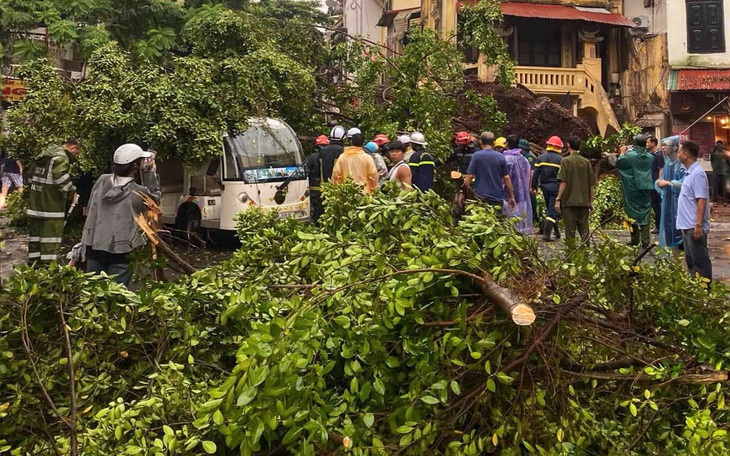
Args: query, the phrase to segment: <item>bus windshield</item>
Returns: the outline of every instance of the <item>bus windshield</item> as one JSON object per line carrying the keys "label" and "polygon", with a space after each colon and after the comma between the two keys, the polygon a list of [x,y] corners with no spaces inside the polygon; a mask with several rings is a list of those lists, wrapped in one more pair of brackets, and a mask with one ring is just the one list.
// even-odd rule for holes
{"label": "bus windshield", "polygon": [[223,138],[227,167],[236,168],[227,170],[226,177],[240,179],[248,183],[275,182],[286,180],[290,175],[296,172],[304,178],[305,174],[304,170],[299,169],[302,159],[301,146],[293,131],[285,123],[272,119],[251,119],[248,130],[236,135],[228,135]]}

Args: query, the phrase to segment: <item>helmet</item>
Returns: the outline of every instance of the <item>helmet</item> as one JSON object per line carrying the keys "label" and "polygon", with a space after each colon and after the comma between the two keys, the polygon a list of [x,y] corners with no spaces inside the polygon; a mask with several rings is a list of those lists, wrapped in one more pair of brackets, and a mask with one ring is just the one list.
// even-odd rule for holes
{"label": "helmet", "polygon": [[528,152],[531,150],[529,141],[523,138],[519,140],[519,148],[525,151],[529,151]]}
{"label": "helmet", "polygon": [[343,126],[338,125],[334,127],[333,127],[330,133],[330,139],[335,140],[341,140],[345,135],[345,130]]}
{"label": "helmet", "polygon": [[410,138],[410,142],[414,144],[423,145],[427,145],[427,143],[423,134],[417,131],[415,131],[411,133]]}
{"label": "helmet", "polygon": [[149,152],[143,151],[141,147],[136,144],[127,143],[116,149],[113,156],[113,162],[116,164],[123,165],[131,163],[140,158],[149,158],[153,156],[153,154]]}
{"label": "helmet", "polygon": [[364,145],[364,148],[371,153],[373,153],[377,152],[378,148],[377,144],[374,142],[370,141]]}
{"label": "helmet", "polygon": [[397,140],[400,141],[403,145],[407,145],[411,143],[411,139],[410,135],[406,134],[405,134],[397,136]]}
{"label": "helmet", "polygon": [[507,145],[505,137],[498,137],[494,142],[494,147],[497,148],[497,147],[506,148]]}
{"label": "helmet", "polygon": [[351,128],[347,131],[347,137],[350,138],[357,134],[362,134],[360,129],[355,127]]}
{"label": "helmet", "polygon": [[387,135],[383,134],[377,134],[372,141],[373,142],[379,146],[377,147],[382,147],[382,146],[387,143],[391,141],[390,140]]}
{"label": "helmet", "polygon": [[464,131],[457,133],[455,139],[456,144],[461,145],[465,145],[469,143],[472,139],[468,132]]}
{"label": "helmet", "polygon": [[329,139],[324,135],[320,135],[316,138],[315,143],[315,145],[319,146],[320,145],[328,145],[329,143]]}
{"label": "helmet", "polygon": [[553,136],[548,139],[546,143],[548,146],[552,146],[557,147],[563,149],[564,145],[561,139],[557,136]]}

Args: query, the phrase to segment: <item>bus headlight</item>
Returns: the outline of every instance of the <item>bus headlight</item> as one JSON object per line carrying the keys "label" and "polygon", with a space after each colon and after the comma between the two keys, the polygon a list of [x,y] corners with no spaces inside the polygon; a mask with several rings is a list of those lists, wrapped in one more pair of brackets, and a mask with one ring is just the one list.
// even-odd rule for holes
{"label": "bus headlight", "polygon": [[239,200],[244,204],[249,201],[250,197],[249,196],[246,192],[243,192],[238,195]]}

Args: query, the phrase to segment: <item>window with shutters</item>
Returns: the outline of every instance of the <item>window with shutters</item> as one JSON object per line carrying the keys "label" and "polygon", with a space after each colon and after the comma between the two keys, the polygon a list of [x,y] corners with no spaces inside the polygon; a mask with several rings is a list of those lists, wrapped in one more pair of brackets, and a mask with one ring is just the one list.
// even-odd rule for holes
{"label": "window with shutters", "polygon": [[687,34],[688,51],[690,54],[711,53],[724,53],[726,48],[724,29],[723,0],[686,0],[687,18]]}

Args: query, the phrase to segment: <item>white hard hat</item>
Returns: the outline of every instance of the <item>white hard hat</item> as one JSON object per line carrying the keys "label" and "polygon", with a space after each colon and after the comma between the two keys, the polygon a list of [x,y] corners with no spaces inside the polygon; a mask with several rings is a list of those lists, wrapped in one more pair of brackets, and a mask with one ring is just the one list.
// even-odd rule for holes
{"label": "white hard hat", "polygon": [[330,139],[339,140],[341,140],[345,135],[345,130],[343,126],[337,125],[331,129],[330,135]]}
{"label": "white hard hat", "polygon": [[351,128],[347,131],[347,137],[350,138],[357,134],[362,134],[360,129],[355,127]]}
{"label": "white hard hat", "polygon": [[397,136],[397,140],[399,141],[405,145],[411,143],[411,139],[410,135],[406,134],[405,134]]}
{"label": "white hard hat", "polygon": [[417,131],[415,131],[411,133],[410,138],[410,142],[414,144],[422,145],[426,145],[427,143],[423,134]]}
{"label": "white hard hat", "polygon": [[135,144],[128,143],[123,145],[116,149],[113,156],[113,162],[116,164],[122,165],[131,163],[140,158],[148,158],[153,156],[153,154],[145,151],[139,146]]}

